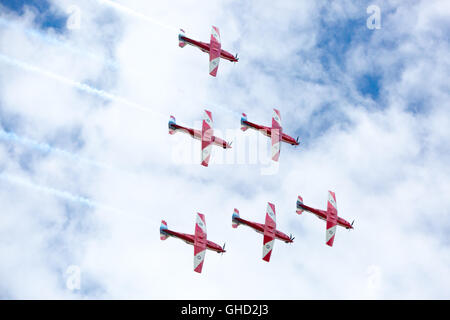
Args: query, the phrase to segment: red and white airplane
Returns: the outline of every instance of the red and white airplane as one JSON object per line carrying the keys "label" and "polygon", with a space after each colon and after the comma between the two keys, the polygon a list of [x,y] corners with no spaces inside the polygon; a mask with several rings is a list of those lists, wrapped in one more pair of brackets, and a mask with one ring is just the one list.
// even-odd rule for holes
{"label": "red and white airplane", "polygon": [[232,227],[237,228],[240,224],[245,225],[264,235],[263,242],[263,253],[262,260],[269,262],[273,248],[275,239],[281,240],[287,243],[292,243],[294,239],[293,235],[288,236],[280,231],[276,230],[276,218],[275,205],[271,203],[268,203],[266,214],[265,224],[262,224],[245,220],[240,217],[238,209],[235,208],[232,217]]}
{"label": "red and white airplane", "polygon": [[160,232],[160,239],[165,240],[169,237],[173,237],[178,238],[184,241],[189,244],[194,246],[194,271],[200,273],[201,273],[205,257],[206,249],[221,253],[225,253],[225,243],[223,247],[211,241],[207,240],[207,233],[206,228],[205,217],[202,213],[197,213],[196,223],[195,228],[195,235],[176,232],[168,229],[167,224],[164,220],[161,221]]}
{"label": "red and white airplane", "polygon": [[213,126],[212,114],[209,110],[205,110],[204,119],[202,125],[202,130],[198,130],[181,126],[177,124],[175,117],[171,116],[169,122],[168,121],[169,134],[173,135],[176,131],[180,131],[184,132],[188,134],[195,139],[201,140],[201,149],[202,147],[201,160],[202,160],[201,164],[206,167],[208,166],[211,154],[212,145],[220,146],[225,149],[231,148],[231,144],[213,135],[213,131],[212,124]]}
{"label": "red and white airplane", "polygon": [[241,122],[241,130],[245,131],[249,128],[251,128],[259,131],[266,136],[271,137],[272,147],[272,161],[279,161],[281,142],[284,142],[293,145],[299,145],[299,138],[295,139],[286,134],[282,132],[281,121],[281,117],[280,113],[277,109],[273,109],[274,111],[272,119],[272,127],[265,126],[256,124],[248,121],[246,113],[242,113]]}
{"label": "red and white airplane", "polygon": [[209,74],[215,77],[217,73],[219,64],[220,58],[228,60],[232,62],[238,62],[237,53],[235,57],[230,53],[222,49],[221,48],[221,43],[219,29],[213,25],[212,28],[210,43],[203,42],[194,40],[185,36],[184,30],[180,29],[181,32],[178,37],[179,39],[179,47],[183,48],[187,44],[191,45],[198,48],[204,52],[209,53],[209,61],[210,59],[209,68]]}
{"label": "red and white airplane", "polygon": [[318,218],[326,221],[326,245],[332,246],[334,241],[336,230],[337,225],[341,226],[347,229],[353,229],[353,221],[351,224],[342,218],[338,217],[336,201],[335,193],[329,190],[329,194],[327,206],[327,211],[312,208],[303,204],[303,200],[301,196],[298,196],[296,213],[300,215],[303,211],[307,211],[312,213],[318,217]]}

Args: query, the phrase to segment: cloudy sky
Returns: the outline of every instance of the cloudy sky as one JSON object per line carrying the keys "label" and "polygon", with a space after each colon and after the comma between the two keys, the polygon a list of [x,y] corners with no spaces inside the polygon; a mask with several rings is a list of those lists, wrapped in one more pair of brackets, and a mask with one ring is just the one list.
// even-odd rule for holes
{"label": "cloudy sky", "polygon": [[[448,1],[349,1],[180,1],[160,2],[138,1],[64,0],[0,1],[0,299],[95,299],[116,298],[227,299],[450,299],[450,81],[450,6]],[[199,166],[200,144],[183,134],[169,135],[166,127],[170,114],[181,124],[199,128],[204,108],[212,111],[216,133],[233,142],[233,150],[214,149],[210,168]],[[193,273],[193,248],[176,239],[159,240],[159,224],[163,218],[173,230],[193,234],[196,212],[205,213],[209,240],[226,245],[226,254],[207,253],[202,274]],[[232,208],[238,208],[243,218],[263,223],[268,200],[277,206],[277,228],[296,237],[292,245],[276,242],[270,263],[262,261],[262,236],[245,227],[231,229]],[[270,125],[273,107],[279,108],[285,133],[301,139],[301,147],[282,146],[279,167],[273,168],[268,160],[270,140],[254,131],[240,132],[240,114],[245,111],[250,121]],[[180,27],[194,39],[208,41],[212,24],[220,28],[223,49],[240,55],[238,64],[221,60],[217,78],[208,75],[208,56],[193,47],[178,48],[177,34]],[[299,194],[309,206],[325,209],[328,190],[335,190],[340,217],[355,222],[355,230],[338,229],[333,248],[325,245],[325,223],[310,214],[296,215],[294,205]]]}

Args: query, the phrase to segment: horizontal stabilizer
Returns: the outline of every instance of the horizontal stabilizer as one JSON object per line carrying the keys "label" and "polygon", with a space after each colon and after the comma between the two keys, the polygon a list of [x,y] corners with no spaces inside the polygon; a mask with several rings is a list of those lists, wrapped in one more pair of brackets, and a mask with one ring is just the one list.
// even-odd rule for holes
{"label": "horizontal stabilizer", "polygon": [[240,218],[239,211],[239,210],[235,208],[232,216],[232,226],[233,228],[237,228],[239,226],[239,222],[235,219],[238,218]]}
{"label": "horizontal stabilizer", "polygon": [[242,131],[246,131],[248,129],[248,125],[245,124],[245,123],[247,120],[247,115],[244,113],[242,113],[241,120],[241,129]]}
{"label": "horizontal stabilizer", "polygon": [[179,47],[183,48],[186,44],[186,42],[184,40],[185,34],[183,29],[180,29],[180,32],[178,36],[179,42]]}
{"label": "horizontal stabilizer", "polygon": [[299,194],[297,201],[297,206],[296,204],[297,209],[296,211],[299,215],[303,213],[304,209],[302,208],[303,202],[303,200],[301,196]]}
{"label": "horizontal stabilizer", "polygon": [[168,123],[169,133],[169,134],[173,135],[174,133],[175,135],[176,129],[174,125],[176,124],[176,120],[174,116],[171,115]]}
{"label": "horizontal stabilizer", "polygon": [[165,231],[168,229],[167,224],[164,220],[161,221],[160,230],[160,239],[162,240],[166,240],[169,236]]}

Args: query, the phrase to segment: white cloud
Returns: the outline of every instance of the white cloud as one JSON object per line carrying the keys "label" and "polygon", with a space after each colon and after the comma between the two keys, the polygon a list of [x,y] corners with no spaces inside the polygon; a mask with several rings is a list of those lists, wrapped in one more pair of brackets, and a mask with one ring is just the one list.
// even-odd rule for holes
{"label": "white cloud", "polygon": [[[9,140],[0,140],[0,169],[35,184],[69,192],[118,209],[112,212],[100,206],[90,208],[46,192],[0,180],[1,221],[0,226],[0,296],[19,298],[293,298],[449,298],[450,279],[448,238],[450,174],[448,167],[449,110],[446,80],[449,69],[448,42],[444,42],[448,5],[437,6],[428,1],[409,3],[391,1],[381,6],[382,28],[378,30],[350,30],[363,33],[346,45],[340,66],[332,59],[327,67],[321,59],[334,48],[321,46],[324,37],[338,36],[327,32],[327,24],[345,24],[349,19],[360,21],[365,29],[366,6],[347,1],[322,6],[312,2],[287,1],[274,4],[255,2],[230,4],[182,2],[176,4],[129,1],[122,4],[159,22],[155,24],[96,2],[80,0],[81,28],[61,35],[51,31],[45,32],[90,54],[84,54],[30,37],[22,28],[4,28],[0,34],[0,53],[77,82],[86,83],[156,112],[150,113],[127,107],[120,99],[107,101],[62,82],[0,61],[0,124],[3,130],[49,144],[76,155],[72,158],[61,152],[46,152]],[[215,164],[206,169],[197,164],[173,164],[173,150],[182,143],[201,149],[199,143],[184,135],[167,135],[168,115],[174,115],[180,123],[197,127],[204,108],[211,109],[218,132],[239,128],[239,113],[246,112],[251,121],[269,125],[272,107],[280,109],[286,133],[304,140],[299,149],[283,144],[278,174],[263,176],[259,165]],[[193,233],[195,212],[205,213],[209,239],[228,246],[223,257],[208,251],[202,275],[192,272],[193,248],[175,239],[160,241],[158,231],[161,218],[179,232]],[[245,227],[231,229],[231,215],[235,207],[249,220],[264,222],[266,202],[275,203],[279,230],[296,235],[295,244],[276,243],[270,264],[261,261],[262,236]],[[175,30],[180,26],[192,37],[207,41],[212,23],[220,28],[224,50],[239,53],[240,61],[235,65],[222,60],[216,80],[208,75],[208,56],[191,47],[179,49]],[[335,190],[340,216],[355,221],[355,231],[338,230],[333,249],[325,246],[325,224],[311,215],[295,215],[295,203],[298,193],[312,207],[325,208],[327,190]],[[358,78],[371,72],[381,75],[378,101],[358,92]],[[66,288],[66,269],[72,265],[81,267],[81,291]],[[27,28],[35,28],[32,11],[23,16],[1,15]],[[52,5],[63,13],[70,1],[57,1]],[[92,56],[117,62],[117,71]],[[78,160],[76,156],[106,164],[102,167]],[[253,133],[238,132],[235,144]],[[271,142],[262,136],[257,143],[264,147]],[[220,158],[226,151],[216,147],[213,154]]]}

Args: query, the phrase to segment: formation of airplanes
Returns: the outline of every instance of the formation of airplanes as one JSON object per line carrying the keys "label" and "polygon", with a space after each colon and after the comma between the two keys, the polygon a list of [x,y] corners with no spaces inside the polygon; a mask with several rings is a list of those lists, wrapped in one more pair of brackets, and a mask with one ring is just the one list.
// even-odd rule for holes
{"label": "formation of airplanes", "polygon": [[[195,234],[180,233],[168,229],[166,221],[162,220],[160,227],[160,239],[165,240],[169,237],[179,238],[194,247],[194,271],[201,274],[207,249],[219,253],[225,253],[225,244],[221,246],[207,239],[205,214],[197,213],[195,228]],[[246,226],[263,235],[263,241],[262,260],[269,262],[273,251],[275,240],[279,240],[288,243],[293,243],[295,237],[286,234],[276,229],[276,209],[273,203],[268,202],[264,224],[246,220],[240,217],[239,210],[235,208],[232,217],[232,227],[236,228],[240,225]],[[189,134],[193,138],[201,141],[201,165],[208,168],[213,144],[228,150],[232,144],[214,135],[212,113],[205,109],[201,130],[185,127],[177,124],[175,118],[171,116],[168,124],[169,132],[172,135],[179,131]],[[353,229],[353,224],[338,216],[335,192],[328,191],[327,210],[316,209],[304,204],[301,196],[299,194],[296,205],[296,213],[299,215],[306,211],[311,213],[320,219],[326,221],[326,233],[325,244],[332,247],[335,239],[337,225],[349,229]],[[295,146],[299,145],[299,136],[295,139],[283,132],[281,121],[281,114],[279,110],[273,109],[272,123],[271,127],[248,122],[247,115],[243,112],[240,122],[242,132],[250,128],[258,131],[271,139],[271,157],[274,162],[279,162],[281,146],[282,142]],[[182,29],[179,35],[179,46],[183,48],[187,44],[194,46],[209,54],[209,74],[216,77],[220,59],[224,59],[234,62],[238,61],[237,54],[234,56],[221,48],[221,42],[219,29],[213,25],[209,43],[194,40],[187,37]]]}
{"label": "formation of airplanes", "polygon": [[[169,237],[179,238],[189,244],[194,246],[194,271],[200,273],[202,271],[206,250],[210,250],[219,253],[225,253],[225,244],[221,246],[207,239],[205,215],[197,212],[197,216],[194,234],[179,233],[168,229],[167,223],[162,219],[160,229],[160,239],[165,240]],[[263,235],[263,241],[262,260],[269,262],[273,251],[275,240],[279,240],[288,243],[293,243],[295,238],[292,234],[288,235],[277,229],[276,220],[276,210],[274,204],[268,202],[264,224],[247,220],[240,217],[238,208],[235,208],[232,217],[232,228],[236,228],[240,225],[246,226]],[[336,197],[334,192],[328,191],[329,197],[326,211],[317,209],[304,205],[301,196],[298,197],[296,208],[297,215],[307,211],[313,213],[319,218],[327,221],[326,232],[326,244],[331,247],[334,241],[337,225],[341,226],[347,229],[353,229],[353,221],[351,224],[337,215]]]}
{"label": "formation of airplanes", "polygon": [[[174,116],[170,116],[168,124],[169,134],[173,135],[178,131],[189,134],[193,138],[201,141],[201,165],[208,167],[211,155],[212,147],[214,145],[227,149],[231,148],[231,141],[230,143],[214,135],[212,114],[209,110],[204,110],[204,116],[201,130],[190,128],[177,124]],[[241,130],[245,131],[250,128],[260,131],[263,134],[271,138],[272,145],[271,147],[272,161],[279,161],[281,142],[287,143],[295,146],[299,145],[299,136],[296,140],[282,131],[281,122],[281,117],[280,113],[277,109],[273,109],[272,126],[270,127],[256,124],[248,121],[246,116],[243,112],[241,120]]]}

